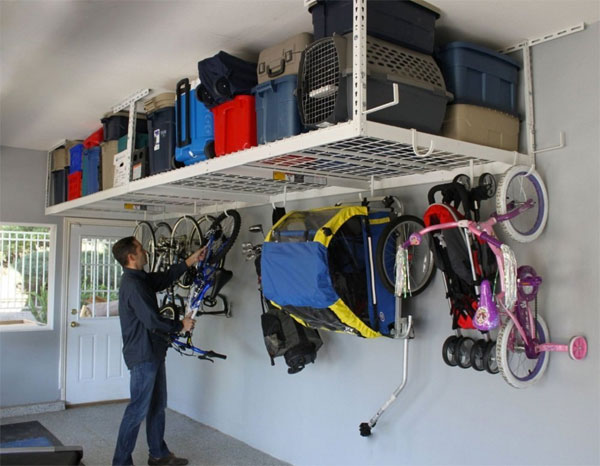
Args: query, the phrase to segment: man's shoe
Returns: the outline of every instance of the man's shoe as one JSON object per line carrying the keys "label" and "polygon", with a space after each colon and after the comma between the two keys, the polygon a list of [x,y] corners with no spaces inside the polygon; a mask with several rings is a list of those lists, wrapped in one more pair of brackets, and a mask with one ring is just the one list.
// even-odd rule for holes
{"label": "man's shoe", "polygon": [[148,462],[148,466],[177,465],[181,466],[186,465],[189,463],[188,459],[176,457],[174,453],[171,452],[169,455],[161,458],[154,458],[149,455]]}

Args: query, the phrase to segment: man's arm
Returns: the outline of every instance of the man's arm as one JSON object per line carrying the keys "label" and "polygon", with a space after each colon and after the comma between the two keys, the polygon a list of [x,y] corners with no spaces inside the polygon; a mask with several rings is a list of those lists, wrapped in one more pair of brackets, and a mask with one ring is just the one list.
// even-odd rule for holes
{"label": "man's arm", "polygon": [[176,280],[190,267],[204,258],[206,247],[203,247],[192,254],[183,262],[174,265],[166,272],[155,272],[147,274],[150,285],[155,292],[162,291],[168,287]]}

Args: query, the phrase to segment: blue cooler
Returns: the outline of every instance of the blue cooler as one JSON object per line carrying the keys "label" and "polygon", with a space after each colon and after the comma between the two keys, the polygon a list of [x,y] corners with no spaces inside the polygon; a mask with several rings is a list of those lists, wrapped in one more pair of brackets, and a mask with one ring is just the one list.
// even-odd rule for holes
{"label": "blue cooler", "polygon": [[191,90],[189,81],[186,77],[178,83],[176,91],[177,97],[175,109],[176,119],[176,140],[175,159],[179,162],[189,165],[214,157],[214,125],[212,112],[206,108],[204,104],[197,99],[195,90]]}
{"label": "blue cooler", "polygon": [[436,57],[442,71],[448,90],[454,94],[454,103],[461,103],[475,105],[494,109],[517,116],[517,102],[519,63],[505,55],[475,44],[464,42],[451,42],[440,50]]}
{"label": "blue cooler", "polygon": [[88,195],[99,191],[99,176],[100,154],[100,146],[96,146],[85,150],[83,155],[82,186],[82,195]]}
{"label": "blue cooler", "polygon": [[252,91],[255,98],[255,104],[257,120],[257,135],[258,145],[299,134],[304,130],[301,122],[295,92],[297,85],[297,75],[289,75],[274,80],[270,80],[256,86]]}

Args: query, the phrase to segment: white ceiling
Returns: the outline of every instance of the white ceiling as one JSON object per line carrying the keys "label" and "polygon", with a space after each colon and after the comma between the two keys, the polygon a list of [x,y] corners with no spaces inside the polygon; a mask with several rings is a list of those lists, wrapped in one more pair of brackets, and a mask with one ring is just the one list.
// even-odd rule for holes
{"label": "white ceiling", "polygon": [[[45,150],[63,138],[84,138],[99,126],[99,119],[110,107],[140,88],[162,88],[171,90],[181,77],[197,75],[197,61],[221,50],[247,58],[255,57],[260,50],[299,32],[312,30],[311,17],[299,0],[0,0],[0,145]],[[444,43],[450,40],[469,40],[498,49],[582,22],[589,24],[600,20],[600,0],[431,0],[442,12],[436,31],[438,42]]]}

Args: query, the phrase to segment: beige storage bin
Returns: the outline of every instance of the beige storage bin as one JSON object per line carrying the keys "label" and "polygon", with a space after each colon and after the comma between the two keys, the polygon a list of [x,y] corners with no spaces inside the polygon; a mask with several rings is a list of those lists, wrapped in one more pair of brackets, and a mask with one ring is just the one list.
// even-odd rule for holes
{"label": "beige storage bin", "polygon": [[51,164],[51,171],[55,171],[63,169],[70,166],[70,153],[69,151],[71,147],[82,142],[81,140],[66,140],[65,144],[57,148],[52,151]]}
{"label": "beige storage bin", "polygon": [[263,50],[259,55],[257,67],[257,76],[259,84],[272,79],[276,79],[288,75],[293,75],[298,74],[298,71],[301,55],[307,45],[313,41],[313,36],[309,33],[300,33],[276,45]]}
{"label": "beige storage bin", "polygon": [[118,139],[101,143],[101,186],[101,190],[105,190],[113,187],[114,167],[114,162],[115,156],[118,152]]}
{"label": "beige storage bin", "polygon": [[163,108],[170,107],[175,107],[175,102],[176,94],[173,92],[167,92],[158,95],[144,102],[144,108],[147,114],[149,114]]}
{"label": "beige storage bin", "polygon": [[519,129],[519,118],[493,109],[467,104],[448,105],[442,128],[442,136],[464,141],[511,151],[518,151]]}

